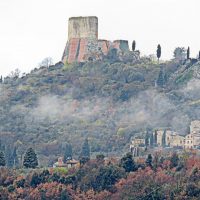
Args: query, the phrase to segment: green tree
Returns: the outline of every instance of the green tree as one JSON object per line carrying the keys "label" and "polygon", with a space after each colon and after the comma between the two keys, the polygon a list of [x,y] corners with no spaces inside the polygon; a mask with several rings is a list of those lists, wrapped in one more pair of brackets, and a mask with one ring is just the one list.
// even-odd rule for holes
{"label": "green tree", "polygon": [[154,137],[153,132],[151,132],[150,137],[150,146],[153,147],[154,145]]}
{"label": "green tree", "polygon": [[162,147],[166,147],[166,130],[164,130],[164,132],[162,136]]}
{"label": "green tree", "polygon": [[96,159],[98,163],[103,163],[104,161],[105,156],[102,154],[98,154],[97,156],[96,154]]}
{"label": "green tree", "polygon": [[199,52],[198,58],[200,61],[200,50]]}
{"label": "green tree", "polygon": [[6,162],[4,154],[1,150],[0,153],[0,166],[5,166],[6,164]]}
{"label": "green tree", "polygon": [[3,142],[0,140],[0,151],[3,151],[4,153],[5,149],[5,145],[1,143]]}
{"label": "green tree", "polygon": [[161,66],[157,80],[157,85],[161,87],[163,87],[165,84],[165,79],[166,79],[163,68]]}
{"label": "green tree", "polygon": [[87,157],[80,157],[80,165],[82,166],[89,161],[89,158]]}
{"label": "green tree", "polygon": [[128,172],[135,171],[136,169],[135,163],[133,159],[132,153],[128,153],[123,157],[122,158],[120,161],[120,166],[124,168],[126,172]]}
{"label": "green tree", "polygon": [[154,138],[154,143],[155,147],[157,144],[157,135],[158,135],[157,131],[155,131]]}
{"label": "green tree", "polygon": [[80,157],[81,157],[84,158],[82,157],[86,158],[90,158],[90,147],[88,141],[88,139],[86,138],[82,146],[82,149]]}
{"label": "green tree", "polygon": [[35,187],[41,183],[41,176],[40,176],[36,173],[34,173],[31,178],[30,186],[31,185],[33,187]]}
{"label": "green tree", "polygon": [[152,162],[153,158],[151,154],[148,154],[148,156],[145,162],[146,164],[146,166],[152,167]]}
{"label": "green tree", "polygon": [[67,143],[65,148],[64,157],[64,162],[68,161],[66,160],[71,160],[72,158],[72,145],[69,143]]}
{"label": "green tree", "polygon": [[100,167],[99,171],[98,169],[98,174],[96,179],[97,183],[101,183],[100,185],[100,189],[99,191],[108,189],[107,190],[111,189],[114,184],[120,179],[124,177],[125,177],[125,173],[123,169],[122,171],[119,167],[112,165],[108,165],[110,166],[104,166]]}
{"label": "green tree", "polygon": [[6,165],[8,167],[13,167],[14,163],[14,162],[11,146],[9,145],[7,145],[5,149],[5,153]]}
{"label": "green tree", "polygon": [[19,165],[19,161],[17,153],[17,149],[15,146],[13,152],[12,158],[13,156],[14,164],[13,162],[14,167],[18,167]]}
{"label": "green tree", "polygon": [[38,165],[38,161],[37,156],[35,152],[32,148],[29,148],[25,154],[23,163],[24,167],[29,168],[36,168]]}
{"label": "green tree", "polygon": [[159,165],[161,166],[165,160],[166,159],[162,156],[159,161]]}
{"label": "green tree", "polygon": [[135,51],[136,47],[136,42],[137,41],[133,40],[132,45],[132,51]]}
{"label": "green tree", "polygon": [[145,146],[148,147],[149,145],[149,131],[147,129],[145,136]]}
{"label": "green tree", "polygon": [[170,200],[174,200],[174,192],[171,191],[170,194]]}
{"label": "green tree", "polygon": [[179,158],[176,152],[174,152],[171,157],[170,160],[171,164],[170,165],[171,168],[177,167],[179,162]]}
{"label": "green tree", "polygon": [[158,63],[161,56],[161,48],[160,44],[158,44],[157,49],[157,53]]}
{"label": "green tree", "polygon": [[70,200],[71,199],[66,189],[64,189],[61,191],[61,195],[60,200]]}

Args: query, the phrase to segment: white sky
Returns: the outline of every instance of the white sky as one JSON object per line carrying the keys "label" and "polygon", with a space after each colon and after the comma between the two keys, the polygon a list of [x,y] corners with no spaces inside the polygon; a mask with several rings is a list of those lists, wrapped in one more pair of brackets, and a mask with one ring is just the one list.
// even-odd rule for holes
{"label": "white sky", "polygon": [[49,56],[53,58],[54,62],[58,62],[61,58],[67,39],[67,22],[69,17],[76,16],[87,16],[94,15],[99,18],[99,38],[112,40],[119,39],[128,39],[130,44],[134,38],[136,44],[141,53],[146,55],[155,53],[157,44],[160,43],[162,48],[162,58],[167,59],[172,58],[173,50],[178,46],[191,47],[191,55],[196,57],[200,48],[200,0],[0,0],[0,74],[5,76],[12,70],[18,68],[23,72],[28,72],[39,65],[37,64],[44,58]]}

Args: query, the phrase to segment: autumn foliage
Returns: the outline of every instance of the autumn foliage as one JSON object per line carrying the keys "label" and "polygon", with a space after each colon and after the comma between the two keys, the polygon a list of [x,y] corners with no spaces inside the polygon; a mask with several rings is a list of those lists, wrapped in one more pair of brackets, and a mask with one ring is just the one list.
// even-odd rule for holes
{"label": "autumn foliage", "polygon": [[[16,171],[4,168],[0,168],[0,199],[11,200],[25,199],[30,200],[103,200],[124,200],[129,199],[136,200],[140,199],[149,200],[157,199],[155,200],[180,200],[198,200],[200,195],[200,156],[192,155],[185,157],[182,155],[173,155],[161,159],[152,154],[152,165],[146,164],[142,167],[135,162],[134,170],[128,172],[122,167],[121,162],[131,158],[126,156],[120,161],[116,162],[116,160],[108,162],[104,160],[104,157],[88,161],[78,169],[69,169],[68,174],[52,170],[42,169],[35,169],[27,171],[20,170]],[[132,162],[125,162],[126,164]],[[171,162],[175,160],[173,164]]]}

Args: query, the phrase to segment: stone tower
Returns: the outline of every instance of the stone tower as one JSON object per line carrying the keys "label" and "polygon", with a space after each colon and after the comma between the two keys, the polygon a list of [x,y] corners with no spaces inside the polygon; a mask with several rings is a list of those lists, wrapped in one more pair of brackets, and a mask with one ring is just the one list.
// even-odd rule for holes
{"label": "stone tower", "polygon": [[94,16],[90,16],[92,17],[73,17],[69,19],[68,26],[68,40],[75,38],[81,38],[96,39],[97,41],[98,37],[98,18]]}
{"label": "stone tower", "polygon": [[[107,57],[118,57],[118,60],[137,60],[139,57],[139,52],[133,52],[129,51],[129,46],[127,40],[116,40],[112,42],[107,40],[98,40],[98,18],[94,16],[90,16],[88,17],[73,17],[69,19],[68,24],[68,39],[62,58],[62,63],[84,62],[98,60],[102,60]],[[113,52],[117,55],[112,56]]]}

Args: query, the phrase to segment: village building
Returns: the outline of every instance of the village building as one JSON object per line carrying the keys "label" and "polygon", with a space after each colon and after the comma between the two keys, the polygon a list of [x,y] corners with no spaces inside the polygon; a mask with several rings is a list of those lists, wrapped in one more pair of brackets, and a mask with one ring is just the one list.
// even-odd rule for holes
{"label": "village building", "polygon": [[145,150],[145,139],[138,137],[133,137],[131,141],[130,150],[132,153],[134,157],[136,157],[142,154],[140,153]]}
{"label": "village building", "polygon": [[190,133],[192,133],[199,134],[200,132],[200,121],[198,120],[194,120],[196,121],[192,121],[190,127]]}
{"label": "village building", "polygon": [[75,168],[79,166],[79,161],[78,161],[74,159],[67,160],[64,164],[63,159],[63,157],[59,157],[57,162],[53,164],[53,168],[69,168],[67,169],[74,167],[75,167]]}
{"label": "village building", "polygon": [[173,133],[170,138],[170,145],[169,146],[173,148],[184,148],[185,141],[185,137],[177,134],[178,133]]}
{"label": "village building", "polygon": [[191,122],[190,129],[190,133],[185,136],[181,135],[176,132],[169,130],[161,130],[163,129],[156,130],[152,133],[152,137],[151,135],[147,136],[150,138],[146,139],[149,141],[145,144],[145,139],[141,137],[132,137],[131,142],[130,149],[134,156],[138,156],[140,154],[139,152],[145,148],[152,147],[160,147],[165,148],[169,147],[173,148],[192,149],[200,149],[200,121],[196,120]]}

